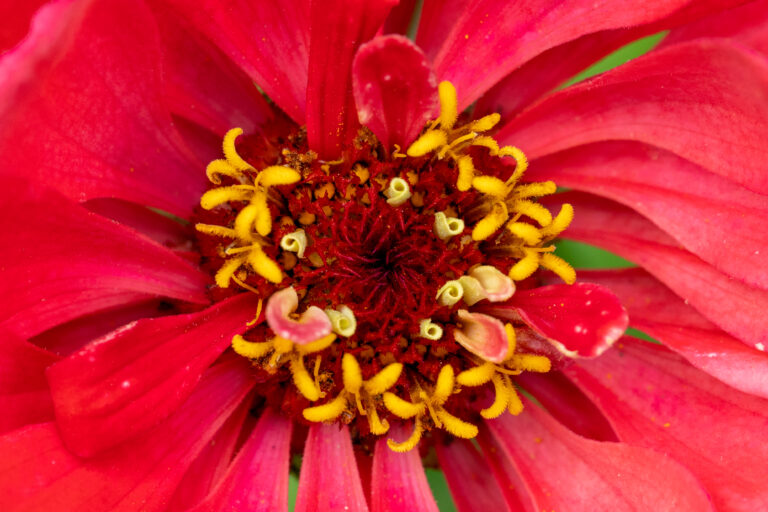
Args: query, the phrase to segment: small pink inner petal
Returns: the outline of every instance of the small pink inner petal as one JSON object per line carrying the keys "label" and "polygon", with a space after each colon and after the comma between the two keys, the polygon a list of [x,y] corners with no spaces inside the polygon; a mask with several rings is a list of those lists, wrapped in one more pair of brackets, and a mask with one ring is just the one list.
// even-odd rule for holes
{"label": "small pink inner petal", "polygon": [[331,322],[322,310],[315,306],[310,306],[296,321],[288,316],[298,308],[298,297],[293,287],[289,287],[274,293],[268,300],[266,307],[266,319],[269,326],[277,335],[298,344],[306,344],[330,334],[332,329]]}
{"label": "small pink inner petal", "polygon": [[475,268],[470,271],[470,276],[478,280],[485,291],[489,302],[500,302],[510,299],[514,294],[516,289],[514,281],[494,267],[488,265],[484,265]]}
{"label": "small pink inner petal", "polygon": [[465,310],[459,310],[457,314],[463,325],[461,329],[457,329],[454,333],[456,341],[469,351],[487,361],[499,363],[505,360],[509,354],[509,344],[503,323],[495,318],[481,313],[471,313]]}

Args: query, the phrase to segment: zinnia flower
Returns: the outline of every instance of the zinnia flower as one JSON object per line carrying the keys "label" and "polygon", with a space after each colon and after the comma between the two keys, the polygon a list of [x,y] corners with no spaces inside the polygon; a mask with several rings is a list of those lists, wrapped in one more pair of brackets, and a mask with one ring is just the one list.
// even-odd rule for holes
{"label": "zinnia flower", "polygon": [[[459,510],[759,510],[768,508],[768,448],[762,437],[768,430],[768,304],[767,237],[768,1],[423,1],[415,42],[403,37],[417,2],[384,0],[295,1],[61,0],[7,6],[0,41],[0,151],[2,166],[0,348],[0,509],[11,511],[287,510],[289,468],[301,458],[296,510],[437,510],[422,466],[440,466]],[[602,75],[557,91],[567,79],[628,41],[669,29],[660,48]],[[640,265],[629,269],[578,271],[553,253],[560,236],[602,247]],[[664,344],[622,336],[628,324]]]}

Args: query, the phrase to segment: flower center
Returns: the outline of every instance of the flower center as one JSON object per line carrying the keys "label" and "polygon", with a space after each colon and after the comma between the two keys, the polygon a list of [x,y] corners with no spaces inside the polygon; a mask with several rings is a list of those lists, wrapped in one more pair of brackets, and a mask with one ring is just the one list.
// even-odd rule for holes
{"label": "flower center", "polygon": [[260,391],[268,405],[303,422],[341,422],[353,424],[360,442],[386,434],[392,419],[412,421],[414,434],[402,444],[389,440],[391,449],[403,452],[416,446],[424,433],[438,427],[458,437],[471,438],[478,434],[472,418],[494,418],[507,411],[517,415],[523,408],[511,377],[524,371],[547,372],[551,365],[549,358],[526,344],[518,326],[473,310],[476,304],[508,301],[515,291],[515,282],[527,280],[540,266],[549,269],[571,284],[575,279],[573,268],[552,253],[551,241],[567,227],[574,213],[568,204],[555,216],[533,199],[556,191],[554,182],[520,183],[528,164],[522,150],[501,146],[488,134],[500,119],[496,114],[458,125],[455,89],[445,81],[439,85],[441,114],[404,153],[397,145],[391,153],[363,128],[339,161],[323,162],[307,147],[305,133],[300,129],[285,137],[241,137],[242,129],[232,129],[223,139],[224,158],[210,163],[206,172],[212,186],[202,197],[196,223],[204,265],[215,273],[214,300],[245,290],[260,296],[260,307],[253,322],[231,341],[235,352],[250,359],[263,377]]}

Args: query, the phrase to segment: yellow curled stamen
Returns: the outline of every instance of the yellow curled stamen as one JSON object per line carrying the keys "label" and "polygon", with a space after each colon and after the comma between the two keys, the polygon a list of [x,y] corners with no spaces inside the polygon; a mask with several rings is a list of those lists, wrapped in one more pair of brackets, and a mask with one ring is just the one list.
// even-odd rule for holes
{"label": "yellow curled stamen", "polygon": [[495,375],[492,379],[495,392],[495,399],[491,406],[480,411],[481,417],[488,419],[493,419],[498,417],[506,411],[509,402],[510,390],[506,385],[501,375]]}
{"label": "yellow curled stamen", "polygon": [[301,175],[295,170],[291,168],[283,166],[269,166],[258,173],[258,184],[263,187],[267,187],[294,184],[301,180]]}
{"label": "yellow curled stamen", "polygon": [[539,182],[522,185],[518,185],[515,189],[515,195],[520,198],[535,197],[539,197],[553,194],[556,192],[557,188],[556,184],[552,181],[548,181],[544,182]]}
{"label": "yellow curled stamen", "polygon": [[539,253],[530,249],[524,249],[525,256],[512,266],[508,274],[510,278],[516,281],[520,281],[525,279],[532,275],[535,272],[539,265],[540,257]]}
{"label": "yellow curled stamen", "polygon": [[489,150],[490,154],[494,156],[498,154],[499,150],[499,146],[495,139],[489,136],[480,136],[475,138],[472,142],[472,146],[480,146],[485,147]]}
{"label": "yellow curled stamen", "polygon": [[463,232],[465,227],[464,221],[454,217],[448,217],[442,212],[435,213],[434,229],[437,236],[444,241]]}
{"label": "yellow curled stamen", "polygon": [[255,208],[257,213],[255,222],[256,230],[261,236],[266,236],[272,231],[272,216],[267,203],[267,193],[261,190],[255,194],[252,203]]}
{"label": "yellow curled stamen", "polygon": [[507,337],[508,343],[508,354],[514,354],[516,347],[516,333],[512,324],[506,322],[505,327],[505,332]]}
{"label": "yellow curled stamen", "polygon": [[283,278],[282,272],[278,264],[264,253],[261,248],[257,246],[255,249],[248,254],[247,259],[248,263],[254,271],[272,283],[279,284]]}
{"label": "yellow curled stamen", "polygon": [[483,364],[463,371],[458,374],[456,378],[457,383],[464,386],[473,387],[479,386],[491,381],[496,372],[496,368],[494,364],[490,363],[485,363]]}
{"label": "yellow curled stamen", "polygon": [[468,191],[471,187],[475,174],[475,170],[473,162],[469,155],[464,155],[457,160],[458,172],[457,189],[462,192]]}
{"label": "yellow curled stamen", "polygon": [[243,134],[242,128],[233,128],[226,133],[223,139],[223,152],[228,163],[229,163],[235,168],[240,171],[253,170],[253,167],[240,157],[236,149],[235,144],[236,138]]}
{"label": "yellow curled stamen", "polygon": [[449,364],[442,367],[438,375],[432,397],[433,401],[437,404],[440,405],[444,404],[453,392],[455,379],[453,367]]}
{"label": "yellow curled stamen", "polygon": [[385,420],[381,420],[375,407],[370,407],[367,411],[366,415],[368,419],[370,428],[372,434],[377,435],[383,435],[388,432],[389,428],[389,423]]}
{"label": "yellow curled stamen", "polygon": [[492,176],[478,176],[473,179],[472,184],[473,188],[485,194],[491,195],[495,197],[504,198],[507,196],[509,191],[507,185],[501,180]]}
{"label": "yellow curled stamen", "polygon": [[536,203],[526,200],[516,200],[513,205],[512,210],[527,216],[538,222],[542,226],[546,226],[552,222],[552,217],[550,212],[545,207],[538,203]]}
{"label": "yellow curled stamen", "polygon": [[239,212],[235,220],[235,231],[236,235],[240,240],[249,241],[253,239],[252,230],[257,217],[259,214],[259,209],[257,205],[253,204],[249,204]]}
{"label": "yellow curled stamen", "polygon": [[474,425],[464,421],[454,416],[441,408],[436,411],[436,413],[444,429],[456,437],[467,439],[472,439],[478,435],[478,428]]}
{"label": "yellow curled stamen", "polygon": [[250,199],[254,191],[253,187],[241,185],[233,185],[233,186],[214,188],[205,192],[201,198],[200,203],[204,209],[209,210],[227,202],[238,201],[245,201]]}
{"label": "yellow curled stamen", "polygon": [[303,229],[299,229],[291,233],[287,234],[282,237],[280,243],[281,248],[287,251],[296,253],[298,258],[303,258],[307,245],[307,239],[305,231]]}
{"label": "yellow curled stamen", "polygon": [[510,156],[516,160],[516,168],[513,174],[507,182],[511,184],[519,180],[528,168],[528,161],[526,155],[519,148],[511,146],[504,146],[499,151],[498,156],[503,157]]}
{"label": "yellow curled stamen", "polygon": [[411,157],[421,157],[447,144],[447,137],[446,132],[434,130],[433,131],[429,131],[420,136],[416,141],[411,144],[407,150],[407,155]]}
{"label": "yellow curled stamen", "polygon": [[492,207],[489,213],[475,225],[472,234],[472,239],[476,241],[481,241],[487,239],[499,229],[509,217],[508,211],[506,205],[502,202],[496,202]]}
{"label": "yellow curled stamen", "polygon": [[452,280],[445,283],[438,291],[436,297],[437,302],[444,306],[451,306],[457,303],[463,296],[464,291],[463,288],[458,280]]}
{"label": "yellow curled stamen", "polygon": [[321,392],[314,380],[307,371],[304,365],[303,358],[302,356],[292,357],[290,364],[290,368],[293,378],[294,385],[301,393],[304,397],[311,401],[317,401],[321,396]]}
{"label": "yellow curled stamen", "polygon": [[518,415],[522,412],[524,407],[522,401],[513,385],[509,382],[509,378],[505,375],[503,377],[506,386],[510,393],[508,397],[508,408],[509,412],[513,415]]}
{"label": "yellow curled stamen", "polygon": [[506,362],[507,366],[513,367],[517,370],[541,373],[548,373],[551,369],[551,360],[545,356],[534,354],[517,354]]}
{"label": "yellow curled stamen", "polygon": [[232,339],[231,345],[234,351],[241,356],[251,359],[258,359],[266,356],[272,348],[272,343],[268,341],[266,342],[253,342],[245,340],[242,335],[235,335]]}
{"label": "yellow curled stamen", "polygon": [[417,403],[413,403],[403,399],[391,392],[385,392],[382,397],[384,405],[391,413],[400,418],[407,419],[423,414],[426,408],[425,404],[421,402]]}
{"label": "yellow curled stamen", "polygon": [[221,175],[235,179],[239,179],[242,175],[242,173],[226,160],[220,159],[216,159],[209,163],[206,168],[206,175],[210,182],[216,185],[221,184]]}
{"label": "yellow curled stamen", "polygon": [[550,253],[545,253],[541,255],[540,265],[552,271],[556,274],[567,284],[573,284],[576,279],[576,273],[571,265],[561,258]]}
{"label": "yellow curled stamen", "polygon": [[510,222],[506,227],[513,235],[523,240],[528,245],[534,246],[540,243],[543,236],[537,228],[530,224],[522,222]]}
{"label": "yellow curled stamen", "polygon": [[542,236],[549,238],[557,236],[565,230],[571,223],[574,217],[574,210],[572,205],[566,203],[561,206],[560,211],[550,224],[541,229]]}
{"label": "yellow curled stamen", "polygon": [[478,132],[484,132],[492,129],[499,122],[501,118],[500,114],[496,113],[492,113],[472,122],[470,125],[470,130]]}
{"label": "yellow curled stamen", "polygon": [[439,340],[443,335],[443,330],[441,326],[437,324],[432,322],[431,319],[422,319],[419,325],[420,329],[419,336],[431,340]]}
{"label": "yellow curled stamen", "polygon": [[336,334],[331,333],[319,339],[304,345],[296,345],[295,347],[298,352],[304,354],[308,354],[322,351],[331,346],[336,339],[337,338]]}
{"label": "yellow curled stamen", "polygon": [[305,419],[311,422],[323,422],[335,420],[337,418],[343,413],[347,406],[348,402],[344,394],[340,394],[330,402],[321,405],[305,408],[302,412]]}
{"label": "yellow curled stamen", "polygon": [[455,88],[451,82],[447,81],[441,81],[438,87],[438,92],[441,109],[440,110],[440,125],[443,130],[450,130],[456,123],[458,116],[458,112],[457,93]]}
{"label": "yellow curled stamen", "polygon": [[215,283],[221,288],[228,288],[233,275],[246,261],[246,257],[244,256],[228,259],[218,270],[215,275]]}
{"label": "yellow curled stamen", "polygon": [[199,223],[195,225],[196,230],[204,234],[221,237],[228,238],[235,238],[236,236],[234,229],[216,225],[205,224]]}
{"label": "yellow curled stamen", "polygon": [[387,439],[387,444],[390,449],[395,452],[400,453],[408,452],[417,446],[421,438],[423,431],[423,427],[420,420],[417,418],[414,424],[414,430],[407,440],[401,443],[396,442],[392,439]]}
{"label": "yellow curled stamen", "polygon": [[363,383],[363,387],[369,395],[374,396],[383,394],[395,384],[399,379],[403,369],[403,365],[400,363],[391,363],[372,377]]}

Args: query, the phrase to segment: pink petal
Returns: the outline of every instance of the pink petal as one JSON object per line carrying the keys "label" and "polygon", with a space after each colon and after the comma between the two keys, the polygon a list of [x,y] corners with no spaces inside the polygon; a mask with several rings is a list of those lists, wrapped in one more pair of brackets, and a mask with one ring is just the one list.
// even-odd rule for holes
{"label": "pink petal", "polygon": [[768,136],[768,103],[764,100],[768,91],[768,62],[724,41],[696,41],[649,53],[611,71],[558,93],[530,109],[502,128],[496,137],[500,142],[511,143],[523,149],[531,159],[580,145],[603,140],[625,139],[643,142],[661,147],[758,192],[768,189],[768,175],[764,171],[763,163],[768,157],[764,141]]}
{"label": "pink petal", "polygon": [[661,341],[669,348],[684,357],[694,366],[733,387],[747,393],[768,398],[768,354],[747,346],[737,339],[725,333],[703,317],[670,290],[644,271],[638,268],[612,271],[580,271],[580,280],[596,282],[608,287],[618,295],[629,312],[631,325]]}
{"label": "pink petal", "polygon": [[[650,3],[638,0],[624,0],[601,4],[586,0],[564,2],[556,0],[535,0],[527,2],[509,2],[502,0],[480,0],[469,4],[456,2],[459,9],[449,10],[438,0],[426,0],[424,4],[434,4],[449,12],[442,15],[452,17],[452,23],[443,23],[442,31],[430,30],[430,39],[419,34],[418,44],[434,55],[433,66],[439,79],[451,81],[459,92],[459,110],[468,106],[507,74],[543,51],[587,34],[609,29],[622,28],[660,20],[690,3],[690,0],[669,0]],[[425,5],[425,13],[430,9]]]}
{"label": "pink petal", "polygon": [[3,278],[0,282],[0,320],[26,338],[85,314],[158,295],[200,303],[208,302],[203,288],[209,278],[170,251],[135,233],[86,210],[41,185],[34,187],[18,179],[7,177],[0,193],[0,202],[12,215],[0,216],[0,266],[3,270]]}
{"label": "pink petal", "polygon": [[470,441],[456,438],[444,443],[438,441],[435,445],[440,465],[449,486],[454,503],[459,512],[466,512],[511,511],[495,479],[489,477],[490,464]]}
{"label": "pink petal", "polygon": [[289,287],[272,294],[267,301],[265,312],[265,318],[270,328],[279,336],[299,344],[306,344],[319,339],[331,333],[332,325],[324,311],[315,306],[310,306],[297,321],[288,316],[295,312],[298,306],[298,297],[293,287]]}
{"label": "pink petal", "polygon": [[466,349],[486,361],[500,363],[509,357],[509,343],[503,323],[494,317],[479,313],[471,313],[465,310],[459,310],[457,316],[463,327],[454,331],[455,340]]}
{"label": "pink petal", "polygon": [[514,377],[515,382],[528,392],[559,422],[573,432],[583,437],[599,441],[615,441],[619,440],[606,418],[596,406],[584,393],[559,371],[552,371],[545,374],[525,372],[518,376]]}
{"label": "pink petal", "polygon": [[291,428],[291,421],[267,408],[262,415],[256,427],[232,463],[225,477],[207,498],[199,505],[191,509],[190,512],[217,512],[227,510],[246,510],[250,512],[288,511],[288,483]]}
{"label": "pink petal", "polygon": [[243,331],[247,322],[252,319],[256,309],[256,299],[249,294],[241,294],[199,313],[139,321],[104,337],[49,368],[48,376],[54,401],[59,429],[68,448],[81,456],[87,456],[124,441],[152,427],[174,411],[194,389],[204,371],[230,343],[233,335]]}
{"label": "pink petal", "polygon": [[476,439],[488,463],[491,467],[499,487],[503,493],[506,504],[512,512],[541,512],[535,508],[529,491],[520,474],[504,451],[501,445],[490,432],[484,422],[479,425],[479,434]]}
{"label": "pink petal", "polygon": [[58,357],[31,344],[7,330],[0,328],[0,411],[0,434],[28,424],[53,420],[53,407],[45,375],[45,369],[57,361]]}
{"label": "pink petal", "polygon": [[205,176],[200,170],[204,164],[196,161],[180,139],[164,106],[158,41],[153,18],[145,7],[130,0],[115,0],[107,5],[102,2],[68,1],[52,3],[38,13],[31,32],[22,44],[0,61],[0,109],[4,120],[0,132],[0,153],[3,159],[3,172],[21,175],[36,182],[49,184],[75,200],[99,197],[117,197],[160,208],[184,216],[190,214],[204,188]]}
{"label": "pink petal", "polygon": [[353,512],[367,512],[368,508],[358,472],[348,428],[344,425],[340,426],[335,424],[328,425],[314,423],[309,429],[309,433],[305,444],[296,503],[295,512],[319,512],[343,510]]}
{"label": "pink petal", "polygon": [[342,145],[356,136],[359,125],[352,95],[352,64],[355,54],[362,43],[373,37],[382,24],[390,9],[396,4],[397,0],[383,0],[375,2],[363,2],[355,0],[328,0],[323,2],[312,2],[310,17],[310,46],[309,75],[306,102],[307,108],[306,123],[310,147],[319,153],[321,158],[332,160],[341,156]]}
{"label": "pink petal", "polygon": [[233,127],[242,127],[246,133],[253,133],[274,116],[272,110],[248,76],[204,35],[171,9],[156,1],[151,4],[159,26],[162,43],[163,68],[166,79],[166,98],[172,111],[211,130],[220,137]]}
{"label": "pink petal", "polygon": [[634,142],[602,142],[576,148],[537,159],[526,178],[535,181],[539,179],[551,179],[559,185],[601,195],[635,209],[675,238],[687,249],[722,271],[751,285],[768,289],[768,275],[765,264],[765,256],[768,252],[768,230],[764,229],[763,218],[768,217],[768,199],[666,151]]}
{"label": "pink petal", "polygon": [[627,208],[596,197],[578,193],[558,194],[560,200],[573,204],[577,213],[572,223],[562,236],[599,246],[623,256],[639,264],[683,298],[707,318],[727,332],[753,346],[768,343],[768,324],[761,321],[768,306],[768,291],[748,286],[720,272],[697,257],[682,249],[678,248],[673,240],[644,218]]}
{"label": "pink petal", "polygon": [[74,456],[64,447],[53,423],[36,424],[0,437],[0,510],[50,511],[66,509],[81,512],[132,512],[139,509],[143,512],[158,512],[165,509],[167,502],[187,468],[251,389],[250,367],[243,358],[235,358],[230,362],[213,367],[183,406],[162,425],[129,443],[93,458],[81,459]]}
{"label": "pink petal", "polygon": [[517,292],[510,301],[502,305],[482,306],[478,309],[498,317],[513,320],[520,319],[551,342],[558,350],[569,357],[595,357],[607,350],[624,332],[628,324],[628,316],[618,299],[607,289],[593,284],[577,283],[572,285],[554,285]]}
{"label": "pink petal", "polygon": [[417,136],[427,121],[436,117],[439,109],[436,80],[421,50],[405,37],[390,35],[375,38],[360,47],[353,63],[352,85],[360,124],[372,130],[387,151],[396,144],[405,149]]}
{"label": "pink petal", "polygon": [[234,413],[230,415],[216,434],[211,438],[203,449],[189,466],[170,499],[165,512],[186,512],[191,508],[203,501],[224,476],[230,466],[246,420],[250,420],[250,412],[252,404],[247,397]]}
{"label": "pink petal", "polygon": [[309,0],[291,0],[255,3],[244,0],[231,0],[224,4],[217,0],[203,0],[192,3],[185,0],[151,0],[156,4],[164,4],[173,8],[177,15],[185,19],[195,29],[209,38],[234,62],[239,65],[264,92],[271,99],[286,113],[298,123],[304,123],[309,46]]}
{"label": "pink petal", "polygon": [[768,431],[768,401],[733,390],[689,365],[684,360],[658,345],[627,338],[613,351],[598,360],[578,364],[567,370],[567,374],[595,400],[608,417],[623,441],[671,455],[690,469],[707,488],[718,510],[749,511],[765,509],[768,505],[768,489],[765,485],[765,475],[768,470],[768,449],[761,434]]}
{"label": "pink petal", "polygon": [[489,429],[520,472],[533,497],[537,510],[566,510],[573,512],[602,510],[634,512],[640,510],[669,511],[677,510],[708,511],[714,510],[705,491],[689,471],[671,458],[649,450],[620,443],[594,441],[580,437],[560,425],[536,405],[528,403],[523,413],[516,417],[508,415],[487,422]]}
{"label": "pink petal", "polygon": [[437,512],[438,508],[432,495],[422,464],[418,449],[403,453],[396,453],[387,446],[387,438],[391,438],[398,442],[405,441],[411,433],[401,425],[393,425],[389,433],[376,442],[373,460],[371,497],[371,512]]}

